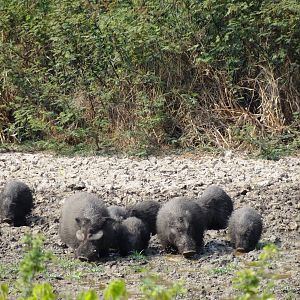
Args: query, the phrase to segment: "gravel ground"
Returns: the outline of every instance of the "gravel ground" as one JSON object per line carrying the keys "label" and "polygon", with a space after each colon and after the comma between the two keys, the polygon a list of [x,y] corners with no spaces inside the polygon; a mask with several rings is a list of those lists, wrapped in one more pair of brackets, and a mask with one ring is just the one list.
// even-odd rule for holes
{"label": "gravel ground", "polygon": [[[13,282],[16,277],[16,264],[22,256],[22,246],[21,239],[28,230],[37,233],[41,233],[46,237],[45,248],[55,254],[56,259],[51,262],[47,272],[41,278],[49,281],[61,295],[69,295],[73,300],[75,294],[82,290],[94,288],[100,296],[110,279],[121,278],[125,280],[132,299],[140,299],[139,286],[145,274],[142,270],[161,275],[162,283],[184,281],[187,292],[185,299],[231,299],[237,292],[232,286],[232,278],[235,272],[257,258],[264,243],[275,242],[281,251],[272,268],[279,278],[276,282],[275,292],[278,299],[300,299],[300,157],[283,158],[277,161],[253,160],[228,152],[219,157],[187,155],[159,157],[140,159],[121,157],[59,157],[48,154],[0,153],[0,189],[10,177],[22,180],[33,189],[35,205],[29,226],[14,228],[0,223],[0,282]],[[61,204],[64,199],[76,191],[81,190],[97,193],[107,204],[126,205],[146,199],[153,199],[163,203],[172,197],[184,195],[198,197],[209,184],[218,184],[233,198],[235,208],[247,205],[254,207],[263,215],[264,229],[259,249],[243,255],[236,255],[229,242],[226,230],[214,231],[207,231],[205,235],[205,246],[202,252],[190,261],[178,255],[167,255],[161,249],[156,237],[152,238],[145,257],[133,256],[122,258],[115,252],[98,263],[83,263],[74,259],[72,251],[62,244],[58,236],[58,226]]]}

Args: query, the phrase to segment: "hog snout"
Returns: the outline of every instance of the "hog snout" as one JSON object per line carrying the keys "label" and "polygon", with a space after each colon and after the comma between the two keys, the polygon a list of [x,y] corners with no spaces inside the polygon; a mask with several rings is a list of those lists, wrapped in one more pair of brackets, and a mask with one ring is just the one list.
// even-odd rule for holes
{"label": "hog snout", "polygon": [[243,253],[246,252],[246,249],[242,247],[240,247],[236,248],[236,251],[239,252]]}
{"label": "hog snout", "polygon": [[4,218],[3,221],[5,223],[11,224],[12,223],[12,219],[10,218]]}
{"label": "hog snout", "polygon": [[196,254],[196,251],[194,250],[187,250],[182,253],[185,258],[190,258]]}
{"label": "hog snout", "polygon": [[80,257],[76,257],[81,261],[86,262],[88,261],[88,258],[83,256],[78,256]]}
{"label": "hog snout", "polygon": [[193,256],[196,252],[196,248],[195,241],[190,237],[185,237],[179,242],[178,247],[179,253],[183,254],[185,257],[189,257]]}

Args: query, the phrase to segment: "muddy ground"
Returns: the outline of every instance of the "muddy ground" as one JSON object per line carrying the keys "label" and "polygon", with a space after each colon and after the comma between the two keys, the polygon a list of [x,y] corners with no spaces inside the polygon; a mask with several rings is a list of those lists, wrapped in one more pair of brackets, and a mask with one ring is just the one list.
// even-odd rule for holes
{"label": "muddy ground", "polygon": [[[251,261],[256,260],[264,243],[274,242],[280,249],[279,255],[272,264],[272,272],[278,274],[274,291],[278,299],[300,299],[300,158],[294,157],[285,158],[277,161],[254,160],[229,152],[221,156],[182,155],[140,159],[124,157],[59,157],[47,154],[0,153],[0,189],[9,178],[17,178],[27,183],[33,191],[35,206],[28,226],[14,228],[0,223],[0,282],[13,283],[17,276],[17,265],[23,254],[21,239],[25,232],[41,233],[46,237],[45,248],[54,252],[55,258],[48,266],[48,271],[38,279],[49,281],[62,298],[69,294],[69,299],[74,299],[78,291],[94,288],[100,297],[108,282],[118,277],[125,280],[132,299],[141,299],[139,288],[142,280],[148,273],[160,275],[160,283],[165,284],[182,281],[187,289],[184,299],[232,299],[238,292],[232,286],[232,279],[236,271],[248,266]],[[209,184],[218,184],[233,198],[235,208],[247,205],[254,207],[263,215],[264,229],[259,248],[245,255],[238,255],[233,250],[228,239],[226,230],[214,231],[207,231],[205,235],[205,248],[194,259],[188,260],[178,255],[170,255],[163,252],[156,238],[152,237],[149,248],[144,256],[133,255],[122,259],[116,252],[96,263],[84,263],[74,259],[72,251],[63,245],[58,236],[58,228],[61,205],[64,198],[79,190],[97,193],[108,204],[126,205],[146,199],[153,199],[163,203],[175,196],[185,195],[198,197]]]}

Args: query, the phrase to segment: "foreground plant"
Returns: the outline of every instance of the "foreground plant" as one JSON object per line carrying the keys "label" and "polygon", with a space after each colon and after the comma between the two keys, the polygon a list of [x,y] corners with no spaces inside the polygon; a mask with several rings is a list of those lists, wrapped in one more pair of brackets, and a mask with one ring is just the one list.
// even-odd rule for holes
{"label": "foreground plant", "polygon": [[128,296],[128,294],[124,280],[113,280],[104,291],[104,300],[125,300],[129,299]]}
{"label": "foreground plant", "polygon": [[33,237],[33,235],[28,233],[25,237],[23,241],[25,245],[24,249],[26,253],[19,266],[19,277],[16,284],[17,289],[20,291],[22,296],[18,299],[26,299],[32,295],[33,295],[33,289],[36,294],[40,294],[42,290],[49,292],[47,285],[43,286],[41,285],[37,287],[34,286],[34,280],[36,275],[46,270],[46,264],[52,257],[51,253],[44,250],[42,246],[43,246],[43,239],[40,235]]}
{"label": "foreground plant", "polygon": [[8,293],[8,286],[5,284],[1,284],[0,287],[0,300],[4,300],[7,299]]}
{"label": "foreground plant", "polygon": [[[31,234],[26,234],[24,241],[25,254],[19,265],[19,276],[15,285],[16,290],[20,295],[14,299],[21,300],[51,300],[62,299],[58,294],[54,293],[53,288],[48,282],[41,283],[37,283],[36,280],[37,275],[46,271],[47,262],[52,259],[52,255],[50,252],[43,250],[43,239],[40,235],[34,236]],[[183,294],[186,292],[181,283],[169,285],[165,284],[161,284],[161,278],[156,275],[151,274],[147,274],[144,279],[141,289],[144,299],[163,300],[175,299],[176,295]],[[104,291],[103,300],[126,300],[130,299],[126,286],[125,281],[121,279],[117,279],[110,282],[106,289]],[[79,293],[75,299],[77,300],[96,300],[100,299],[94,290],[90,290]],[[9,287],[5,284],[0,284],[0,300],[7,300],[9,296]]]}
{"label": "foreground plant", "polygon": [[143,285],[141,286],[141,290],[143,294],[143,299],[156,300],[168,300],[175,299],[177,295],[182,295],[186,294],[187,290],[184,288],[183,283],[167,284],[162,284],[162,278],[156,275],[152,274],[146,276],[143,281]]}
{"label": "foreground plant", "polygon": [[276,274],[270,272],[269,268],[271,264],[278,252],[278,248],[273,244],[269,244],[264,247],[262,252],[259,256],[256,262],[251,263],[251,267],[238,272],[233,280],[234,287],[240,290],[243,293],[237,297],[236,300],[269,300],[276,299],[274,294],[272,293],[272,289],[275,284]]}

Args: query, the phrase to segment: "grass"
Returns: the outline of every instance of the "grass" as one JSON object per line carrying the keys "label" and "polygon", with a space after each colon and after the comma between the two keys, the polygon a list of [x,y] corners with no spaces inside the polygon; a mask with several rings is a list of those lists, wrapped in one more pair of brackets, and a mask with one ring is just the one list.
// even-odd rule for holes
{"label": "grass", "polygon": [[18,273],[18,265],[15,263],[8,263],[2,264],[1,262],[0,267],[0,280],[3,280],[8,278],[12,280]]}
{"label": "grass", "polygon": [[[46,272],[51,272],[49,262],[64,269],[67,279],[74,281],[76,285],[91,268],[93,272],[101,272],[101,265],[84,263],[77,260],[55,259],[50,252],[43,250],[42,244],[44,240],[39,236],[35,237],[27,234],[24,240],[25,250],[24,257],[18,265],[17,275],[17,279],[14,283],[10,282],[0,285],[0,300],[7,300],[12,297],[19,300],[45,300],[70,299],[70,297],[59,294],[49,282],[40,282]],[[232,284],[240,292],[232,299],[239,300],[268,300],[275,299],[274,290],[275,282],[283,277],[273,268],[274,261],[277,257],[278,253],[278,249],[274,244],[269,244],[264,247],[257,260],[247,264],[245,264],[245,268],[235,273]],[[150,300],[167,300],[176,299],[178,295],[185,295],[187,291],[182,281],[176,282],[165,280],[162,276],[152,273],[145,269],[141,270],[140,283],[139,281],[141,299]],[[113,279],[109,284],[104,287],[104,300],[123,300],[132,299],[131,295],[127,288],[125,280],[121,279]],[[238,265],[234,263],[229,263],[222,267],[212,269],[212,272],[219,275],[227,274],[231,275],[232,271],[237,269]],[[71,299],[82,300],[98,300],[99,298],[94,290],[82,292]],[[282,299],[293,299],[295,290],[285,288],[286,296]],[[15,269],[15,264],[6,270],[4,265],[0,265],[0,271],[8,272]],[[100,281],[95,280],[98,291]]]}
{"label": "grass", "polygon": [[210,273],[223,275],[226,274],[233,274],[233,272],[237,270],[238,266],[237,263],[229,263],[223,267],[219,267],[213,268],[209,271],[212,272]]}
{"label": "grass", "polygon": [[[103,273],[104,269],[102,265],[94,263],[81,262],[81,261],[76,259],[54,258],[52,262],[49,266],[49,270],[46,274],[46,278],[52,279],[54,279],[58,276],[54,274],[51,272],[51,267],[55,268],[56,272],[56,274],[59,273],[63,274],[64,279],[66,279],[72,281],[77,281],[82,279],[86,277],[90,274]],[[60,274],[59,277],[63,277]]]}
{"label": "grass", "polygon": [[130,255],[129,254],[129,258],[135,261],[143,261],[147,259],[145,255],[141,252],[135,251]]}

